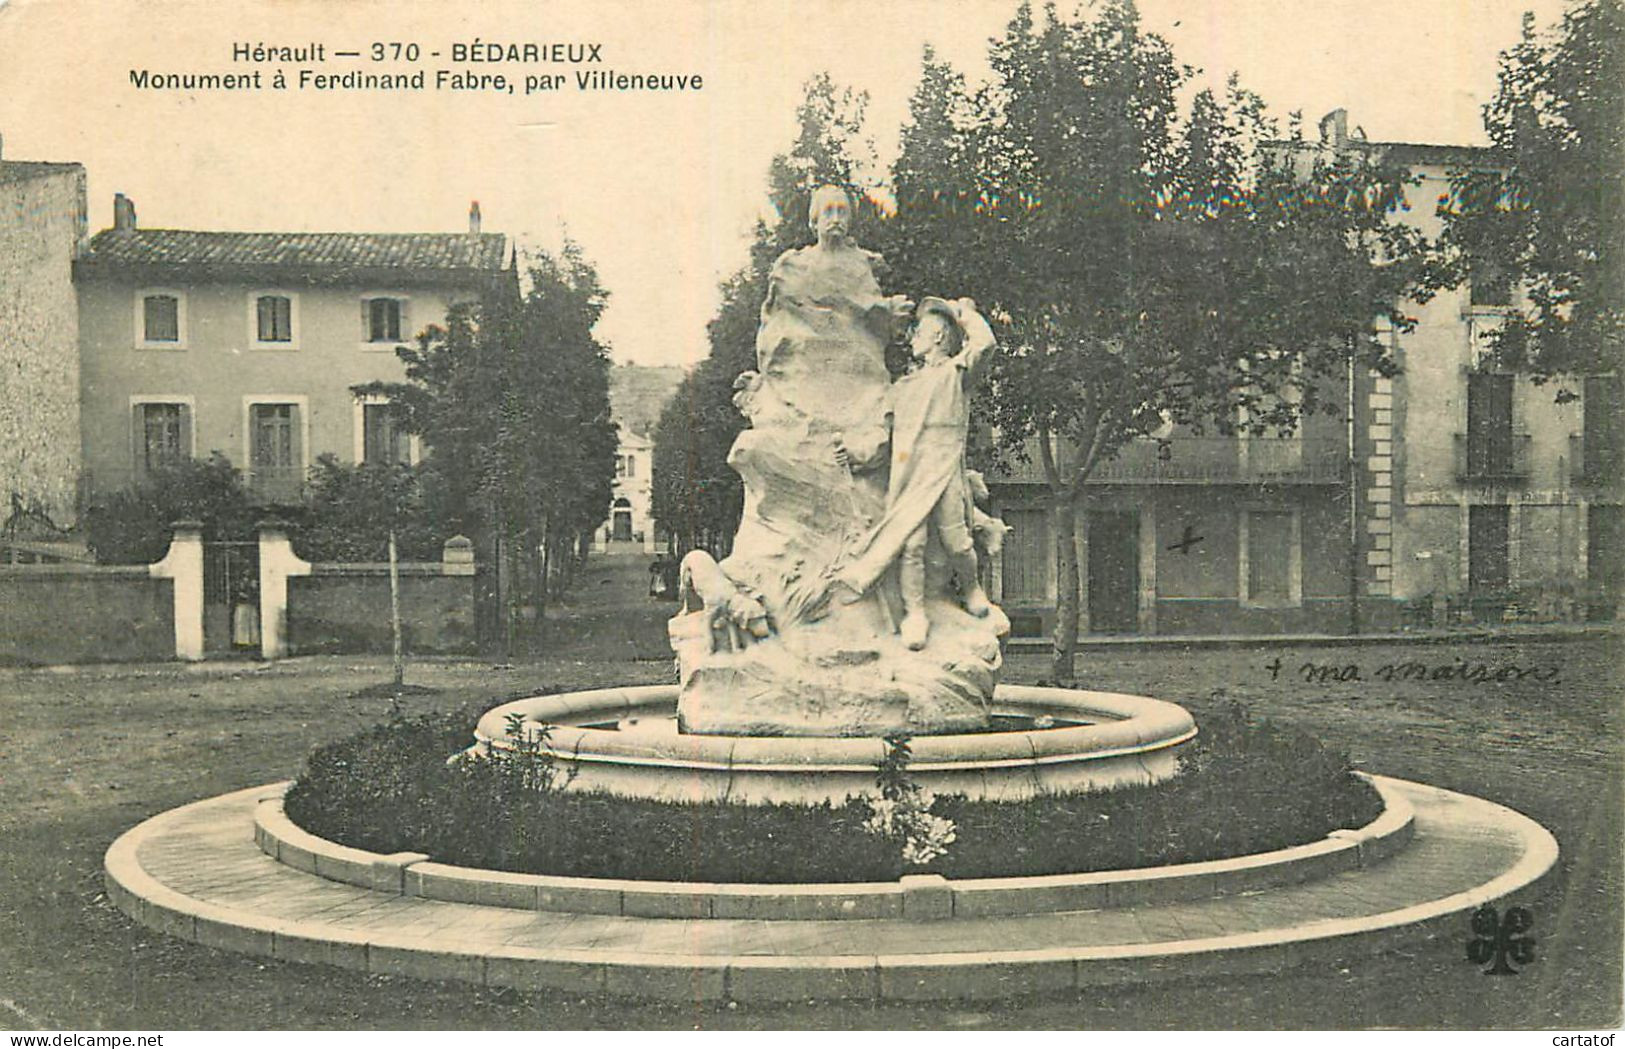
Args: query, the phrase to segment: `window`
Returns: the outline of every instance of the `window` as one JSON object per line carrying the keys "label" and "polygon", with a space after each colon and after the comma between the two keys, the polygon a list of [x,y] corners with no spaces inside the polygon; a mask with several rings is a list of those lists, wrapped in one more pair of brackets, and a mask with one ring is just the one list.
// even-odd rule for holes
{"label": "window", "polygon": [[292,304],[289,298],[282,296],[262,296],[257,299],[257,340],[261,342],[292,342]]}
{"label": "window", "polygon": [[1468,582],[1470,592],[1480,592],[1505,590],[1509,582],[1509,507],[1505,505],[1483,505],[1469,507],[1468,564],[1469,573]]}
{"label": "window", "polygon": [[303,458],[300,405],[293,403],[252,403],[248,406],[249,424],[248,428],[250,477],[251,488],[262,497],[278,502],[289,502],[297,499],[303,478]]}
{"label": "window", "polygon": [[364,325],[367,343],[397,343],[402,340],[404,304],[402,299],[389,297],[376,297],[363,300]]}
{"label": "window", "polygon": [[1581,450],[1581,476],[1590,484],[1606,484],[1619,477],[1621,464],[1625,457],[1625,427],[1621,423],[1625,415],[1625,401],[1619,376],[1591,376],[1584,379],[1583,392],[1583,430]]}
{"label": "window", "polygon": [[1010,529],[1003,544],[1001,576],[1002,591],[1001,600],[1008,604],[1044,604],[1051,601],[1051,585],[1054,551],[1050,537],[1048,512],[1042,509],[1025,509],[1003,508],[1000,514]]}
{"label": "window", "polygon": [[1502,477],[1512,474],[1514,467],[1514,440],[1512,428],[1512,375],[1476,372],[1468,375],[1467,396],[1466,475],[1471,478]]}
{"label": "window", "polygon": [[183,349],[186,341],[186,302],[184,293],[177,290],[152,288],[137,290],[134,301],[134,321],[135,345],[140,348],[159,349]]}
{"label": "window", "polygon": [[1469,276],[1470,292],[1470,304],[1474,306],[1506,306],[1511,304],[1511,282],[1505,271],[1500,267],[1487,263],[1481,263],[1474,267]]}
{"label": "window", "polygon": [[174,295],[148,295],[143,299],[143,340],[149,343],[179,343],[179,301]]}
{"label": "window", "polygon": [[1241,598],[1244,605],[1271,607],[1295,606],[1301,603],[1301,569],[1300,528],[1297,512],[1293,510],[1255,509],[1244,511],[1241,518]]}
{"label": "window", "polygon": [[394,464],[409,465],[412,460],[410,435],[404,425],[404,415],[400,406],[386,403],[365,403],[361,406],[363,415],[363,462],[370,464]]}
{"label": "window", "polygon": [[636,476],[636,460],[634,455],[627,455],[625,458],[625,476],[630,477]]}
{"label": "window", "polygon": [[183,403],[150,402],[134,404],[134,442],[135,470],[139,477],[189,457],[191,452],[190,419],[189,406]]}

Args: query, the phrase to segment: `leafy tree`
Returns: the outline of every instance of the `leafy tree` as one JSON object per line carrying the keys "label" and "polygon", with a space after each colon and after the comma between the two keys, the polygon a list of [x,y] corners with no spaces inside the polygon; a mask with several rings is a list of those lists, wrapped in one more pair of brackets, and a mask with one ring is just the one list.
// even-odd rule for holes
{"label": "leafy tree", "polygon": [[1036,454],[1049,489],[1059,570],[1054,676],[1071,681],[1079,615],[1076,521],[1090,474],[1132,440],[1162,433],[1170,423],[1231,434],[1240,424],[1257,433],[1290,431],[1303,413],[1327,407],[1318,390],[1344,374],[1351,355],[1387,373],[1393,365],[1370,329],[1378,315],[1408,327],[1396,304],[1420,277],[1422,239],[1387,216],[1402,201],[1406,175],[1357,152],[1333,155],[1276,139],[1261,102],[1232,80],[1222,97],[1203,91],[1183,116],[1175,94],[1189,74],[1160,37],[1141,32],[1133,3],[1112,0],[1091,20],[1062,20],[1047,6],[1038,18],[1025,3],[989,52],[994,82],[968,98],[952,73],[928,58],[895,174],[901,192],[894,243],[898,269],[933,280],[932,294],[972,294],[997,322],[1005,351],[996,359],[986,409],[1003,455],[1021,460]]}
{"label": "leafy tree", "polygon": [[184,520],[201,521],[206,539],[239,540],[253,538],[256,513],[239,472],[222,453],[215,452],[206,460],[187,459],[158,467],[134,485],[119,491],[106,493],[93,500],[86,513],[87,544],[100,563],[127,564],[151,563],[161,559],[168,550],[174,522]]}
{"label": "leafy tree", "polygon": [[1625,361],[1625,165],[1625,7],[1619,0],[1584,0],[1572,4],[1552,32],[1538,33],[1531,14],[1525,16],[1522,40],[1501,55],[1497,96],[1484,109],[1485,124],[1497,154],[1484,169],[1459,172],[1441,209],[1446,221],[1446,245],[1456,250],[1457,275],[1498,276],[1520,283],[1527,300],[1511,312],[1494,341],[1502,363],[1540,378],[1617,370]]}
{"label": "leafy tree", "polygon": [[420,469],[398,464],[347,464],[328,454],[319,457],[310,472],[306,489],[306,514],[298,533],[297,547],[302,557],[315,561],[352,562],[380,562],[386,559],[390,531],[395,531],[401,559],[433,562],[441,559],[444,540],[452,534],[438,523]]}
{"label": "leafy tree", "polygon": [[809,242],[807,216],[812,190],[824,184],[845,186],[855,203],[853,235],[862,242],[864,228],[875,224],[879,210],[857,182],[873,161],[872,150],[862,135],[867,95],[837,88],[826,73],[810,79],[797,112],[797,136],[788,152],[775,156],[769,167],[768,190],[775,219],[757,223],[748,263],[722,284],[722,305],[707,327],[709,355],[686,377],[664,409],[656,428],[651,497],[653,517],[685,547],[703,546],[721,555],[736,529],[743,504],[742,483],[725,459],[745,421],[732,405],[732,381],[742,372],[756,368],[755,338],[769,273],[779,254]]}
{"label": "leafy tree", "polygon": [[572,579],[581,538],[603,521],[611,502],[618,438],[610,413],[608,350],[591,333],[609,298],[596,273],[573,242],[557,257],[538,252],[529,269],[529,289],[518,311],[516,367],[527,373],[523,385],[504,407],[508,423],[526,445],[517,459],[519,481],[516,506],[523,539],[542,555],[531,562],[537,608]]}
{"label": "leafy tree", "polygon": [[453,305],[443,325],[431,326],[400,353],[407,370],[407,383],[360,386],[357,392],[383,392],[407,408],[408,428],[422,435],[429,449],[423,482],[433,490],[443,525],[473,537],[489,562],[498,565],[505,637],[510,643],[520,608],[534,608],[538,624],[549,595],[570,582],[580,538],[602,520],[610,499],[616,443],[615,427],[609,416],[607,349],[591,334],[608,298],[593,268],[572,242],[557,257],[539,251],[531,261],[524,290],[514,273],[477,302]]}

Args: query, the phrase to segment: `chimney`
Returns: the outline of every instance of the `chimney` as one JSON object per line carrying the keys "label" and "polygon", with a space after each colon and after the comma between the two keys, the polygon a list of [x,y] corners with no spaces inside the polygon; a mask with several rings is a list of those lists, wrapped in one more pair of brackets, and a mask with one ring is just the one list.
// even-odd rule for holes
{"label": "chimney", "polygon": [[1349,139],[1348,132],[1348,114],[1345,108],[1337,108],[1326,114],[1320,121],[1318,126],[1322,144],[1338,149],[1346,145]]}
{"label": "chimney", "polygon": [[115,193],[114,202],[114,229],[124,231],[134,231],[137,226],[136,210],[132,201],[122,193]]}
{"label": "chimney", "polygon": [[472,201],[469,213],[469,233],[478,235],[481,231],[481,216],[480,207],[478,201]]}

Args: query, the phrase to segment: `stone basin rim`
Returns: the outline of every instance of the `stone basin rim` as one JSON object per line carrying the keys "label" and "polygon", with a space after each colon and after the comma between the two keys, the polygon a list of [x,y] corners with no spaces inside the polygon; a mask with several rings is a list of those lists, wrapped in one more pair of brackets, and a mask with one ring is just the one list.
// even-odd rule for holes
{"label": "stone basin rim", "polygon": [[[632,713],[651,708],[676,708],[677,685],[648,685],[597,689],[526,697],[493,707],[481,717],[475,731],[476,740],[504,747],[509,714],[520,713],[528,722],[551,726],[547,750],[567,760],[722,770],[748,768],[766,772],[872,772],[887,746],[879,737],[740,736],[688,734],[649,736],[570,724],[568,718]],[[998,709],[1021,708],[1102,718],[1098,723],[1011,731],[917,736],[909,739],[913,755],[910,768],[919,772],[1019,767],[1120,757],[1165,749],[1193,739],[1198,729],[1188,710],[1172,702],[1129,694],[1035,686],[1000,685],[993,702]]]}

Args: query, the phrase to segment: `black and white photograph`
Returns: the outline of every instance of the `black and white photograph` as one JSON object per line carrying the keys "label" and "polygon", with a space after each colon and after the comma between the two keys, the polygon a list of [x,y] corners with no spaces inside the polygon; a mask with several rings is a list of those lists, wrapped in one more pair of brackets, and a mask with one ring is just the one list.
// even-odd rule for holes
{"label": "black and white photograph", "polygon": [[188,1046],[199,1032],[344,1034],[374,1045],[407,1032],[1060,1031],[1113,1043],[1219,1032],[1527,1032],[1529,1045],[1610,1046],[1625,1017],[1625,751],[1620,612],[1625,559],[1625,0],[0,0],[0,1028],[12,1046]]}

